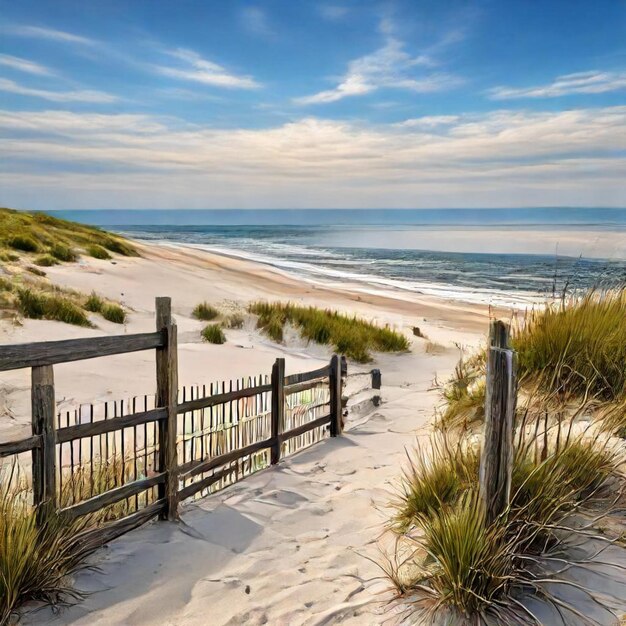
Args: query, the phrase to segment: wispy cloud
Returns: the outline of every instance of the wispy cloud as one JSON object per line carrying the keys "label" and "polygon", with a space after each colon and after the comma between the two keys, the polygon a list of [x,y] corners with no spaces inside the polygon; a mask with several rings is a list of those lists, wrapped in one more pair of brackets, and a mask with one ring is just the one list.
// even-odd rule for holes
{"label": "wispy cloud", "polygon": [[49,40],[60,42],[90,46],[97,44],[95,40],[64,31],[43,27],[24,25],[15,25],[2,28],[3,32],[13,35],[31,38]]}
{"label": "wispy cloud", "polygon": [[51,76],[55,73],[50,69],[38,63],[22,58],[4,54],[0,54],[0,64],[9,68],[23,72],[43,76]]}
{"label": "wispy cloud", "polygon": [[254,34],[264,37],[271,37],[275,34],[270,25],[269,20],[265,11],[258,7],[251,6],[243,9],[240,14],[240,19],[245,29]]}
{"label": "wispy cloud", "polygon": [[194,208],[261,206],[278,207],[317,206],[321,207],[376,206],[417,207],[450,206],[589,205],[623,206],[626,196],[622,180],[626,160],[621,154],[626,134],[626,106],[572,110],[563,112],[502,110],[479,114],[415,118],[408,124],[369,125],[309,117],[263,129],[224,129],[188,124],[180,120],[142,115],[97,115],[54,111],[32,112],[0,111],[0,128],[10,128],[13,134],[1,143],[5,171],[12,169],[1,179],[5,199],[19,198],[24,189],[36,189],[66,206],[101,206],[104,191],[110,206],[165,208],[182,205]]}
{"label": "wispy cloud", "polygon": [[88,103],[111,103],[119,101],[119,97],[102,91],[90,90],[54,91],[26,87],[6,78],[0,78],[0,91],[12,93],[20,95],[44,99],[52,102],[63,103],[79,102]]}
{"label": "wispy cloud", "polygon": [[[396,38],[389,35],[386,44],[374,52],[349,62],[348,70],[336,87],[307,96],[295,98],[293,102],[303,105],[317,104],[335,102],[346,97],[362,95],[376,91],[382,88],[392,88],[408,90],[418,93],[437,92],[455,87],[463,82],[459,77],[443,72],[429,73],[416,77],[414,74],[417,67],[432,67],[437,64],[429,55],[412,56],[404,48],[404,44]],[[389,29],[386,25],[383,29],[388,35]]]}
{"label": "wispy cloud", "polygon": [[188,49],[179,48],[166,51],[167,55],[181,62],[175,67],[162,65],[154,66],[155,71],[162,75],[181,80],[195,82],[218,87],[241,89],[254,89],[260,87],[259,83],[249,76],[241,76],[230,72],[221,65],[205,59],[197,53]]}
{"label": "wispy cloud", "polygon": [[597,94],[624,89],[626,88],[626,72],[611,72],[587,71],[559,76],[553,82],[544,85],[522,88],[500,86],[490,89],[487,93],[491,99],[498,100],[525,98],[549,98],[577,94]]}

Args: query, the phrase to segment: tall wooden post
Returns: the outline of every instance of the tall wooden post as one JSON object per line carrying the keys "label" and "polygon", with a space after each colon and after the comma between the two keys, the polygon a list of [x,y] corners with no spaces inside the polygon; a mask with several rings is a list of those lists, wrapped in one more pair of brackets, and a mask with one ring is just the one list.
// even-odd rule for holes
{"label": "tall wooden post", "polygon": [[279,436],[282,432],[284,421],[284,416],[285,394],[284,390],[285,372],[285,358],[277,358],[272,368],[271,383],[272,387],[271,422],[271,436],[272,440],[271,455],[271,464],[278,464],[281,454],[281,444]]}
{"label": "tall wooden post", "polygon": [[156,297],[156,328],[166,336],[166,346],[156,349],[156,371],[157,387],[156,402],[157,406],[167,408],[167,419],[159,421],[159,471],[167,473],[165,483],[159,484],[159,499],[165,498],[165,507],[160,515],[161,519],[166,519],[172,521],[178,519],[178,480],[177,435],[178,369],[177,352],[177,328],[171,317],[171,299],[167,297]]}
{"label": "tall wooden post", "polygon": [[329,379],[330,387],[330,433],[332,437],[340,436],[343,430],[342,409],[342,371],[340,359],[336,354],[331,358]]}
{"label": "tall wooden post", "polygon": [[55,510],[57,501],[56,486],[56,437],[55,416],[56,412],[53,367],[48,365],[32,367],[31,401],[32,409],[32,429],[33,435],[40,435],[40,445],[32,450],[32,464],[33,498],[34,504],[37,508],[37,520],[42,523],[47,511]]}
{"label": "tall wooden post", "polygon": [[480,495],[485,509],[487,522],[491,523],[505,510],[509,503],[513,460],[513,434],[517,391],[516,368],[516,354],[509,346],[509,330],[502,321],[493,321],[490,328],[490,343],[487,356],[484,438],[480,466]]}

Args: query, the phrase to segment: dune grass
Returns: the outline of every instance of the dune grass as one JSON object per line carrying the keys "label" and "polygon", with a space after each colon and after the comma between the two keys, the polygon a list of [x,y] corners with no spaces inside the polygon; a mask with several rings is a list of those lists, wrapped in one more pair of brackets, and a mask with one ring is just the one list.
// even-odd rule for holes
{"label": "dune grass", "polygon": [[217,324],[209,324],[202,330],[201,335],[204,341],[214,344],[224,344],[226,341],[226,337],[221,327]]}
{"label": "dune grass", "polygon": [[4,484],[0,490],[0,624],[7,624],[18,607],[28,601],[36,600],[55,605],[79,596],[70,586],[69,577],[84,564],[87,553],[77,536],[87,523],[85,519],[72,521],[52,512],[47,515],[42,525],[37,525],[36,512],[26,501],[26,494],[18,488],[7,488]]}
{"label": "dune grass", "polygon": [[124,256],[138,256],[138,252],[131,243],[121,237],[96,228],[61,219],[42,213],[31,213],[4,208],[0,208],[0,243],[6,247],[21,253],[46,253],[62,262],[72,262],[77,261],[80,249],[88,252],[90,246],[95,246],[104,251],[103,254],[115,253]]}
{"label": "dune grass", "polygon": [[87,254],[92,257],[101,260],[108,260],[112,258],[110,252],[100,245],[96,244],[89,244],[86,248]]}
{"label": "dune grass", "polygon": [[209,303],[205,301],[205,302],[200,303],[193,309],[192,314],[196,319],[204,321],[210,321],[215,319],[220,316],[220,311]]}
{"label": "dune grass", "polygon": [[626,398],[626,289],[603,291],[591,290],[582,296],[575,296],[541,310],[534,310],[529,313],[513,334],[513,347],[517,351],[520,375],[535,381],[546,391],[566,396],[582,396],[588,394],[605,401],[614,401]]}
{"label": "dune grass", "polygon": [[223,323],[224,327],[232,329],[239,329],[243,328],[244,324],[244,316],[237,313],[233,313],[233,314],[226,316]]}
{"label": "dune grass", "polygon": [[[539,402],[558,402],[563,405],[581,399],[602,407],[603,412],[612,414],[612,421],[618,428],[626,426],[626,417],[620,420],[617,414],[626,415],[620,408],[626,401],[626,369],[623,365],[626,361],[626,289],[600,291],[591,290],[582,295],[564,299],[553,305],[530,311],[512,328],[511,343],[517,354],[520,391],[528,397],[534,396]],[[482,422],[484,414],[486,352],[484,348],[468,358],[461,358],[453,375],[441,388],[445,405],[437,425],[443,428],[470,427]]]}
{"label": "dune grass", "polygon": [[88,327],[93,327],[91,323],[83,310],[71,300],[64,296],[39,292],[29,288],[19,288],[17,295],[17,304],[19,312],[25,317],[33,319],[43,319],[59,321],[74,325]]}
{"label": "dune grass", "polygon": [[[568,553],[564,537],[596,528],[624,486],[624,477],[620,472],[621,459],[608,439],[585,431],[573,434],[573,423],[551,427],[545,419],[545,432],[524,428],[517,433],[510,504],[508,510],[490,526],[486,522],[478,494],[479,452],[474,442],[462,439],[454,442],[445,434],[433,439],[429,447],[416,449],[405,472],[391,525],[394,531],[408,537],[416,547],[412,555],[412,579],[391,572],[392,581],[403,580],[402,593],[411,610],[431,615],[443,610],[452,624],[471,623],[538,623],[515,601],[520,590],[531,591],[548,602],[557,602],[550,592],[550,583],[559,584],[558,580],[541,567],[557,555],[563,564],[575,563],[575,557]],[[593,521],[581,521],[571,514],[584,515],[587,510]],[[599,534],[608,545],[616,538]],[[581,592],[590,594],[582,585]]]}
{"label": "dune grass", "polygon": [[48,267],[53,266],[58,264],[59,262],[55,257],[50,254],[46,254],[38,256],[34,260],[34,264],[41,267]]}
{"label": "dune grass", "polygon": [[372,359],[371,352],[401,352],[409,350],[409,343],[405,336],[389,328],[382,328],[364,320],[334,311],[291,304],[259,302],[250,304],[249,311],[258,316],[257,326],[275,341],[283,341],[283,327],[288,323],[297,328],[303,338],[322,345],[331,345],[336,351],[349,357],[358,362],[367,362]]}

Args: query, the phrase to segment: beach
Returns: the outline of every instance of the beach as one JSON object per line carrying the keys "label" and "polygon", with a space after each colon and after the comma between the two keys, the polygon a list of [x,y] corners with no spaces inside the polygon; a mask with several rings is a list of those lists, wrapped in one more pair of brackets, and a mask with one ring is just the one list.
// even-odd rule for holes
{"label": "beach", "polygon": [[[186,625],[207,623],[206,607],[211,606],[211,624],[322,624],[341,619],[363,624],[382,619],[378,593],[384,589],[377,566],[369,560],[378,558],[377,538],[384,533],[388,502],[393,496],[406,453],[419,433],[427,434],[440,398],[435,381],[445,379],[453,369],[462,348],[479,344],[488,324],[488,308],[405,293],[380,295],[364,294],[347,282],[341,290],[298,281],[275,268],[203,251],[170,246],[140,245],[141,258],[117,257],[114,262],[83,258],[79,264],[50,268],[49,277],[56,284],[86,292],[91,290],[124,303],[130,313],[124,328],[98,318],[98,328],[87,329],[46,321],[23,320],[20,326],[1,321],[1,343],[15,343],[153,330],[155,295],[170,295],[179,332],[179,381],[181,386],[268,372],[276,357],[285,357],[287,374],[312,369],[328,362],[331,350],[290,337],[284,345],[273,343],[257,331],[252,318],[239,330],[227,330],[227,344],[215,345],[200,342],[202,323],[192,318],[191,310],[204,299],[226,310],[242,311],[251,300],[262,299],[299,302],[348,312],[399,330],[412,340],[410,353],[377,355],[370,365],[349,364],[349,374],[380,368],[383,376],[382,405],[374,409],[366,392],[357,393],[347,404],[358,409],[349,414],[344,437],[324,442],[215,495],[182,507],[182,523],[152,523],[116,540],[92,557],[99,571],[79,574],[76,587],[94,593],[55,616],[46,608],[27,615],[24,623],[87,624],[166,624]],[[154,392],[154,357],[149,353],[136,353],[60,365],[55,368],[58,408],[62,412],[81,405]],[[2,435],[4,440],[27,435],[30,428],[29,371],[6,372],[1,379],[3,408]],[[348,381],[348,395],[358,392],[364,380]],[[414,336],[412,326],[417,326],[427,339]]]}
{"label": "beach", "polygon": [[[173,626],[257,624],[378,624],[394,618],[399,605],[388,605],[393,594],[381,568],[393,556],[395,535],[389,532],[390,504],[398,495],[408,452],[431,436],[433,423],[443,404],[440,385],[452,374],[460,356],[483,344],[490,318],[511,319],[515,311],[397,289],[364,290],[362,283],[346,280],[340,285],[305,279],[275,266],[179,244],[135,242],[141,256],[99,260],[83,256],[78,263],[47,268],[52,283],[88,294],[91,290],[124,304],[129,316],[123,327],[94,317],[97,327],[89,329],[43,320],[0,321],[1,343],[21,343],[154,330],[155,296],[169,296],[178,330],[179,387],[268,373],[276,357],[286,358],[286,374],[308,371],[329,363],[331,348],[303,341],[296,332],[287,332],[283,343],[272,342],[256,328],[256,319],[245,312],[249,303],[256,300],[292,302],[337,310],[398,330],[410,340],[410,352],[395,354],[375,354],[371,364],[348,363],[348,413],[343,436],[322,442],[215,494],[181,506],[180,522],[151,522],[107,544],[89,559],[93,567],[77,574],[74,584],[85,596],[71,606],[56,611],[36,604],[26,605],[22,623],[29,625],[169,624]],[[135,353],[57,365],[54,370],[58,412],[153,393],[155,364],[153,353]],[[30,371],[22,370],[3,373],[0,397],[3,415],[0,434],[5,441],[30,434]],[[226,343],[220,346],[202,342],[200,332],[204,324],[192,316],[193,307],[206,300],[224,312],[244,314],[243,329],[226,329]],[[382,391],[368,389],[371,367],[382,370]],[[619,599],[625,593],[624,580],[615,577],[606,592]],[[597,589],[607,586],[602,572],[592,581]],[[372,404],[372,395],[380,393],[381,403]]]}

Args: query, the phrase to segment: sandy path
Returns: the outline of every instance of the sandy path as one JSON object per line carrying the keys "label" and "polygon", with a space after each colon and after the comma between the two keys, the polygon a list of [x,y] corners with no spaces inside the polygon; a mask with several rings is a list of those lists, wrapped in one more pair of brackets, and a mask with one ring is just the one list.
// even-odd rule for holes
{"label": "sandy path", "polygon": [[442,372],[454,365],[453,354],[428,358],[414,384],[383,388],[384,403],[370,414],[354,419],[344,437],[323,442],[222,492],[184,508],[182,524],[152,523],[113,542],[96,556],[99,571],[82,573],[77,581],[78,588],[94,592],[82,602],[54,616],[47,608],[27,616],[25,624],[68,624],[96,626],[109,624],[220,625],[250,624],[305,625],[338,623],[377,624],[384,620],[378,594],[384,586],[377,579],[381,571],[364,556],[377,557],[377,541],[389,512],[386,508],[405,456],[405,446],[411,446],[417,432],[429,423],[439,394],[429,389],[435,371]]}

